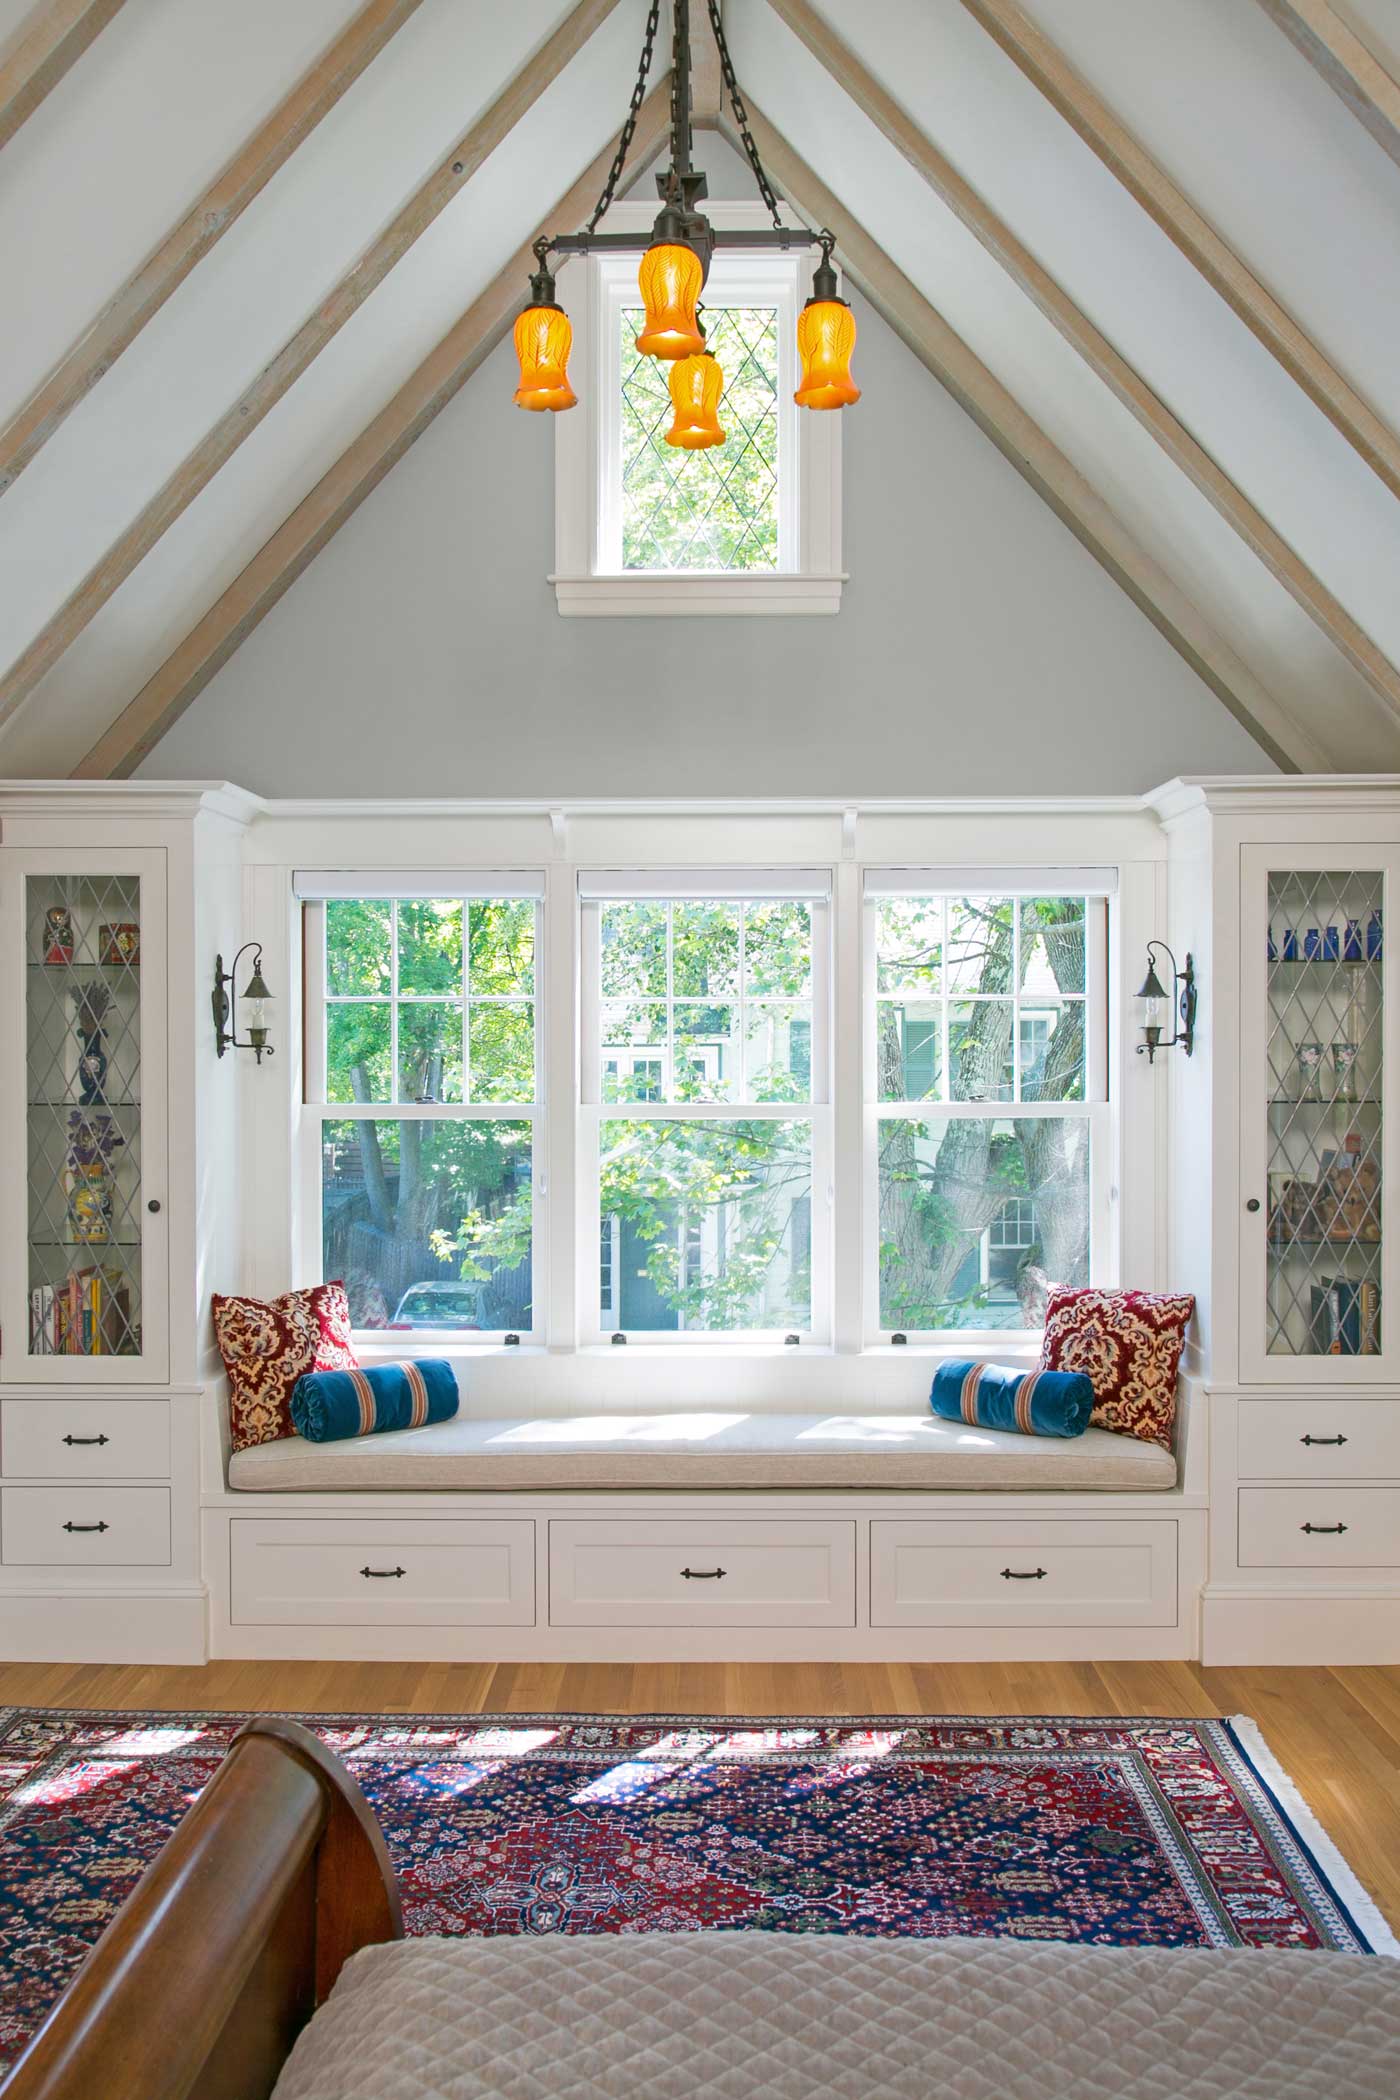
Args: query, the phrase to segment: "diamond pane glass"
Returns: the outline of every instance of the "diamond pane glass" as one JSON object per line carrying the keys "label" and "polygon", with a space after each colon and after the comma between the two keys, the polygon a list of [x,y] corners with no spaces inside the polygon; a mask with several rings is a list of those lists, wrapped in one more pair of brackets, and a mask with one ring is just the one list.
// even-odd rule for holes
{"label": "diamond pane glass", "polygon": [[54,876],[28,878],[26,905],[29,1355],[140,1355],[141,1346],[141,1060],[140,1003],[141,906],[139,876]]}
{"label": "diamond pane glass", "polygon": [[1267,1343],[1270,1354],[1292,1356],[1374,1354],[1380,1350],[1383,880],[1380,872],[1292,871],[1271,874],[1269,886],[1268,1030],[1268,1186]]}
{"label": "diamond pane glass", "polygon": [[723,369],[725,381],[718,412],[726,443],[691,452],[664,442],[673,419],[668,363],[638,353],[634,342],[644,319],[641,308],[626,308],[620,315],[621,385],[622,566],[625,571],[716,572],[778,568],[778,310],[771,307],[729,307],[704,311],[707,345]]}

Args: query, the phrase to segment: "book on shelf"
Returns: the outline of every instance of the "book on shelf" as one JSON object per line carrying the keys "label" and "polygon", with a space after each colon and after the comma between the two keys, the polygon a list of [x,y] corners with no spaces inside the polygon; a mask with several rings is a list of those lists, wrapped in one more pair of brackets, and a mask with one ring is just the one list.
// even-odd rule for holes
{"label": "book on shelf", "polygon": [[1379,1287],[1373,1280],[1358,1281],[1342,1278],[1326,1278],[1311,1287],[1310,1308],[1310,1335],[1314,1354],[1345,1355],[1379,1353]]}
{"label": "book on shelf", "polygon": [[30,1293],[30,1354],[35,1355],[110,1355],[131,1353],[133,1345],[128,1287],[121,1270],[97,1265],[71,1272],[63,1284],[37,1286]]}

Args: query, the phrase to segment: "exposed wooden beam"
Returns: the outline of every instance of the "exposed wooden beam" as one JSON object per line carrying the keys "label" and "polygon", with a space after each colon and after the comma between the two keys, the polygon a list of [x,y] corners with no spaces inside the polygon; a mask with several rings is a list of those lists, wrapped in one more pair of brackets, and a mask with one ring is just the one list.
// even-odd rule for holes
{"label": "exposed wooden beam", "polygon": [[[614,150],[611,141],[403,386],[275,532],[73,771],[73,778],[126,778],[470,377],[512,328],[534,261],[531,244],[537,236],[580,225],[592,207],[606,177]],[[670,75],[649,93],[639,112],[633,151],[639,166],[661,146],[670,125]]]}
{"label": "exposed wooden beam", "polygon": [[204,256],[214,247],[299,145],[334,106],[420,4],[422,0],[369,0],[154,250],[124,282],[78,341],[0,432],[0,494],[5,491]]}
{"label": "exposed wooden beam", "polygon": [[1400,495],[1400,438],[1348,383],[1291,315],[1279,304],[1048,39],[1013,0],[962,0],[963,5],[997,42],[1305,392],[1393,493]]}
{"label": "exposed wooden beam", "polygon": [[814,226],[826,225],[835,233],[843,266],[852,283],[1257,742],[1287,771],[1328,770],[1328,760],[1313,738],[1263,685],[1006,388],[750,101],[750,121],[763,160],[797,210]]}
{"label": "exposed wooden beam", "polygon": [[1391,158],[1400,165],[1400,87],[1385,66],[1324,0],[1258,0],[1260,4]]}
{"label": "exposed wooden beam", "polygon": [[123,0],[44,0],[23,25],[8,55],[0,65],[0,148],[7,142],[60,81],[118,11]]}
{"label": "exposed wooden beam", "polygon": [[1226,521],[1361,675],[1395,718],[1400,720],[1400,672],[1255,505],[1053,278],[985,200],[970,185],[807,0],[770,0],[770,5],[811,50],[835,80],[957,216]]}
{"label": "exposed wooden beam", "polygon": [[154,546],[525,114],[616,5],[618,0],[583,0],[511,80],[488,109],[436,165],[399,212],[306,321],[261,370],[251,385],[225,412],[0,679],[0,724],[8,718]]}

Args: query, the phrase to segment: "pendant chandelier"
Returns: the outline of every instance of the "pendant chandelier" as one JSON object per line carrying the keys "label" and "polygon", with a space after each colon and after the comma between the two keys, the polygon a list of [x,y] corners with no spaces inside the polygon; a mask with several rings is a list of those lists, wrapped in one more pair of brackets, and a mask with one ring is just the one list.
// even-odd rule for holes
{"label": "pendant chandelier", "polygon": [[689,0],[674,0],[670,164],[656,179],[661,205],[649,238],[598,231],[622,177],[646,89],[659,23],[661,0],[651,0],[637,78],[608,179],[583,232],[539,238],[533,245],[538,268],[530,279],[530,296],[515,325],[514,341],[521,372],[514,403],[527,410],[559,412],[577,405],[566,371],[573,328],[559,303],[548,258],[606,250],[642,250],[638,282],[645,317],[635,348],[669,365],[669,389],[676,416],[665,442],[684,449],[700,449],[726,442],[717,416],[724,374],[705,344],[699,302],[715,248],[796,250],[819,244],[822,255],[796,333],[802,374],[794,398],[800,407],[817,410],[841,409],[861,398],[849,369],[857,329],[849,305],[840,298],[831,259],[835,236],[783,225],[776,194],[759,158],[722,27],[719,0],[705,0],[727,94],[748,161],[773,228],[730,233],[715,228],[697,206],[707,192],[706,176],[692,167]]}

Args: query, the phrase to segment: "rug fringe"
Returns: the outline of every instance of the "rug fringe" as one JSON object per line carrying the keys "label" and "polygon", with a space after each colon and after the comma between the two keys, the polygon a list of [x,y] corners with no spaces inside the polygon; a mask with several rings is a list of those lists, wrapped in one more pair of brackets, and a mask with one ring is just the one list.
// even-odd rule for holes
{"label": "rug fringe", "polygon": [[1230,1726],[1289,1817],[1301,1839],[1377,1956],[1400,1959],[1400,1943],[1379,1907],[1269,1747],[1257,1723],[1244,1714],[1230,1717]]}

